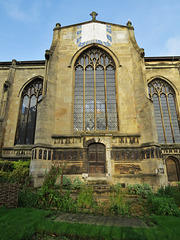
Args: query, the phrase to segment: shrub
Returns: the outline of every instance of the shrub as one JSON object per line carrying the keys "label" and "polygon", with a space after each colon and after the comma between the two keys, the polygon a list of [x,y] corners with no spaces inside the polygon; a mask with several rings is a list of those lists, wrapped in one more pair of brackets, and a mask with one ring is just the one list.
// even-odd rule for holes
{"label": "shrub", "polygon": [[122,185],[120,183],[116,183],[118,184],[113,185],[113,190],[116,192],[121,192],[122,194],[123,188],[122,190]]}
{"label": "shrub", "polygon": [[29,176],[29,170],[28,168],[24,168],[24,167],[20,165],[18,166],[9,174],[9,178],[11,182],[15,182],[21,184],[21,185],[25,183],[26,180]]}
{"label": "shrub", "polygon": [[89,208],[93,203],[93,186],[86,185],[82,185],[82,186],[79,193],[77,200],[77,203],[78,207],[83,208],[81,207]]}
{"label": "shrub", "polygon": [[158,215],[173,215],[178,216],[180,213],[178,208],[177,207],[173,198],[166,197],[162,197],[153,196],[149,197],[148,201],[150,212],[151,213]]}
{"label": "shrub", "polygon": [[30,165],[30,160],[26,161],[20,160],[19,161],[15,161],[13,162],[14,166],[15,169],[20,167],[27,168],[29,169]]}
{"label": "shrub", "polygon": [[23,189],[19,191],[18,202],[18,206],[21,207],[37,207],[39,198],[39,194],[38,196],[37,192],[33,192],[32,190],[27,188],[23,188]]}
{"label": "shrub", "polygon": [[61,173],[61,169],[59,167],[53,166],[52,167],[49,172],[45,174],[45,178],[43,184],[43,185],[40,189],[39,193],[37,194],[39,195],[38,202],[38,207],[42,208],[46,208],[47,209],[53,207],[57,207],[58,203],[60,200],[61,196],[59,192],[54,189],[56,181],[58,177]]}
{"label": "shrub", "polygon": [[160,187],[162,188],[158,189],[157,196],[170,197],[172,197],[175,201],[175,202],[179,208],[180,206],[180,184],[176,186],[169,186],[171,185],[164,187],[166,188]]}
{"label": "shrub", "polygon": [[129,213],[130,205],[125,199],[124,196],[123,190],[121,184],[117,183],[119,184],[114,185],[114,187],[113,187],[115,191],[112,192],[109,198],[110,202],[110,211],[115,214],[127,215]]}
{"label": "shrub", "polygon": [[1,161],[0,164],[1,171],[0,172],[0,182],[15,182],[21,185],[25,183],[26,180],[29,176],[29,171],[30,161],[22,161],[22,160],[15,162],[17,161],[11,161],[5,160],[7,161]]}
{"label": "shrub", "polygon": [[45,176],[43,186],[47,186],[49,188],[55,187],[54,186],[58,177],[61,173],[61,169],[59,167],[53,166],[52,166],[49,172],[45,174]]}
{"label": "shrub", "polygon": [[0,161],[0,171],[7,172],[12,172],[14,169],[14,162],[6,160],[4,161]]}
{"label": "shrub", "polygon": [[151,188],[148,184],[144,184],[140,185],[141,184],[137,184],[131,185],[131,184],[127,186],[128,192],[130,194],[135,195],[139,195],[145,198],[146,198],[152,193],[152,189]]}
{"label": "shrub", "polygon": [[9,173],[8,172],[0,171],[0,180],[1,184],[3,182],[9,182]]}
{"label": "shrub", "polygon": [[82,186],[83,183],[82,182],[79,177],[76,177],[74,180],[72,185],[73,189],[79,190]]}
{"label": "shrub", "polygon": [[66,193],[62,195],[60,202],[59,200],[59,204],[58,206],[62,212],[76,212],[76,210],[77,206],[75,202],[70,196],[70,192],[68,191],[66,191]]}
{"label": "shrub", "polygon": [[71,179],[68,177],[67,176],[63,176],[62,188],[66,189],[70,189],[72,184]]}

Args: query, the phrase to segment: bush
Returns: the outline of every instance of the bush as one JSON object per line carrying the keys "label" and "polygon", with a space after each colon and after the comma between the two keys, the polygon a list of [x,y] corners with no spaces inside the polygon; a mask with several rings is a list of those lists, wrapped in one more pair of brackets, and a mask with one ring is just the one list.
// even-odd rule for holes
{"label": "bush", "polygon": [[127,215],[128,215],[130,207],[130,203],[125,200],[123,191],[122,186],[121,184],[117,183],[117,184],[113,186],[114,190],[111,194],[109,198],[110,202],[110,212],[114,213],[115,214],[121,214],[122,216]]}
{"label": "bush", "polygon": [[141,184],[137,184],[131,185],[131,184],[127,186],[128,192],[130,194],[135,195],[139,195],[143,197],[143,198],[147,198],[151,193],[152,195],[152,190],[150,186],[148,184],[144,184],[140,185]]}
{"label": "bush", "polygon": [[71,179],[68,177],[67,176],[63,176],[62,188],[66,189],[70,189],[72,184]]}
{"label": "bush", "polygon": [[70,196],[70,192],[68,191],[66,191],[66,193],[62,195],[60,200],[58,206],[62,212],[76,212],[77,206],[75,202]]}
{"label": "bush", "polygon": [[88,208],[92,206],[93,202],[93,186],[83,185],[82,186],[79,193],[77,200],[77,203],[78,207],[83,208]]}
{"label": "bush", "polygon": [[11,161],[5,160],[7,161],[1,161],[0,164],[1,171],[0,172],[0,182],[13,182],[17,183],[21,185],[25,183],[26,180],[29,176],[29,171],[30,161],[22,161],[22,160],[15,162],[17,161]]}
{"label": "bush", "polygon": [[149,197],[148,201],[150,213],[158,215],[170,215],[179,216],[180,212],[176,205],[174,200],[173,198],[163,197],[162,197],[153,196]]}
{"label": "bush", "polygon": [[160,187],[162,188],[158,189],[157,196],[168,197],[172,197],[179,208],[180,206],[180,184],[176,186],[169,186],[171,185],[164,187],[166,188]]}
{"label": "bush", "polygon": [[40,189],[39,193],[38,194],[38,204],[37,204],[39,208],[45,208],[47,209],[53,207],[57,207],[59,201],[61,196],[59,192],[54,189],[56,181],[61,172],[61,169],[59,168],[60,167],[52,166],[49,172],[45,174],[45,178],[43,184],[43,185]]}
{"label": "bush", "polygon": [[18,166],[14,169],[12,173],[9,174],[9,178],[11,182],[15,182],[20,184],[23,185],[28,177],[29,177],[29,170],[28,168],[24,168],[24,167],[20,165]]}
{"label": "bush", "polygon": [[30,160],[26,161],[20,160],[19,161],[15,161],[13,162],[14,166],[15,169],[21,167],[29,169],[30,167]]}
{"label": "bush", "polygon": [[72,185],[73,189],[78,190],[81,188],[83,183],[82,182],[79,178],[80,177],[76,177],[74,180]]}
{"label": "bush", "polygon": [[9,182],[9,173],[8,172],[0,171],[0,183]]}
{"label": "bush", "polygon": [[44,188],[46,186],[49,188],[53,188],[56,182],[58,177],[61,173],[61,169],[59,167],[53,166],[52,166],[49,172],[45,174],[44,182],[43,184]]}
{"label": "bush", "polygon": [[113,191],[117,192],[121,192],[122,194],[123,190],[122,185],[119,183],[116,184],[112,186]]}
{"label": "bush", "polygon": [[12,172],[13,171],[15,167],[14,166],[14,162],[6,160],[4,161],[0,161],[0,171],[7,172]]}
{"label": "bush", "polygon": [[27,188],[25,188],[19,191],[18,202],[18,206],[21,207],[37,207],[39,198],[39,194],[38,196],[37,192],[32,192],[32,190]]}

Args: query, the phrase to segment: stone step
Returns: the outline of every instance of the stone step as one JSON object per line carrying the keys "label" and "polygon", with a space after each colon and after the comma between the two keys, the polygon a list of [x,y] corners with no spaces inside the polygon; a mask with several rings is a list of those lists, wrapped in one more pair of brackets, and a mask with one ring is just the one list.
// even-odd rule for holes
{"label": "stone step", "polygon": [[93,195],[93,200],[97,202],[98,203],[103,203],[101,202],[105,203],[109,203],[109,195],[106,196],[102,195],[104,196],[100,195],[101,196],[97,195]]}
{"label": "stone step", "polygon": [[106,184],[96,184],[92,186],[94,187],[92,188],[97,189],[110,189],[110,185]]}
{"label": "stone step", "polygon": [[98,180],[88,180],[88,184],[91,185],[108,185],[106,180],[100,180],[96,179]]}
{"label": "stone step", "polygon": [[106,193],[110,193],[111,191],[111,189],[94,189],[93,192],[96,193],[102,193],[100,194]]}

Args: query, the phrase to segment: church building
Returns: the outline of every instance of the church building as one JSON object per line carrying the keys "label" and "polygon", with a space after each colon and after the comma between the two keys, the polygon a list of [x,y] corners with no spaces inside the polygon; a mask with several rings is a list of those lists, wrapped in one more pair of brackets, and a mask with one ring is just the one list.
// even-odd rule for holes
{"label": "church building", "polygon": [[92,20],[68,26],[62,26],[59,22],[54,29],[52,43],[49,49],[45,51],[45,60],[33,61],[24,61],[0,62],[0,158],[7,160],[31,159],[30,174],[36,187],[42,185],[45,173],[49,171],[53,165],[60,166],[70,178],[79,177],[83,181],[102,180],[110,184],[120,183],[125,185],[137,183],[141,184],[146,183],[156,189],[169,183],[174,184],[180,179],[180,56],[164,57],[145,57],[144,49],[139,47],[134,36],[134,28],[129,20],[126,25],[122,25],[96,20],[97,13],[91,12]]}

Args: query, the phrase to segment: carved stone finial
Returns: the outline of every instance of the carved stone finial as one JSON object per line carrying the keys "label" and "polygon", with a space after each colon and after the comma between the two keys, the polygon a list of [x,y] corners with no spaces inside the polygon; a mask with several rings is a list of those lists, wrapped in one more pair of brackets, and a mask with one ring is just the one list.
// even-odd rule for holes
{"label": "carved stone finial", "polygon": [[4,83],[4,91],[6,91],[11,85],[11,84],[7,79]]}
{"label": "carved stone finial", "polygon": [[179,74],[180,76],[180,58],[179,60],[178,66]]}
{"label": "carved stone finial", "polygon": [[132,24],[129,18],[128,21],[126,25],[128,26],[126,27],[132,27]]}
{"label": "carved stone finial", "polygon": [[12,64],[13,66],[16,65],[17,62],[16,59],[12,59]]}
{"label": "carved stone finial", "polygon": [[12,61],[11,68],[15,68],[16,66],[17,61],[14,59],[12,59]]}
{"label": "carved stone finial", "polygon": [[89,15],[92,16],[92,21],[96,21],[96,16],[99,14],[94,11]]}
{"label": "carved stone finial", "polygon": [[139,49],[140,57],[143,58],[144,58],[145,54],[144,49],[142,48]]}
{"label": "carved stone finial", "polygon": [[61,26],[61,24],[60,23],[56,23],[56,28],[60,28]]}
{"label": "carved stone finial", "polygon": [[52,30],[59,30],[61,28],[61,24],[60,23],[56,23],[56,27]]}
{"label": "carved stone finial", "polygon": [[45,59],[48,60],[49,60],[51,55],[52,55],[52,52],[50,50],[46,50],[45,53]]}

